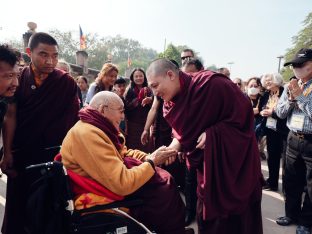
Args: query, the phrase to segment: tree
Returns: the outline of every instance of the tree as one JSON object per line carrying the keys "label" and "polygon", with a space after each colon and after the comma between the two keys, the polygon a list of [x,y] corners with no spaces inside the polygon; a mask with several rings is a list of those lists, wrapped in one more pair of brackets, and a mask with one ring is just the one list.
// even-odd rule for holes
{"label": "tree", "polygon": [[[293,37],[292,40],[293,47],[288,49],[284,57],[286,62],[292,59],[297,51],[302,48],[312,48],[312,12],[310,13],[309,13],[305,20],[303,22],[303,29],[299,31],[298,35]],[[293,74],[292,70],[288,67],[282,69],[282,74],[285,80],[289,80],[289,78],[293,76]]]}
{"label": "tree", "polygon": [[159,54],[159,58],[163,58],[172,59],[176,61],[179,65],[180,67],[181,65],[181,59],[180,57],[181,51],[179,51],[177,47],[175,47],[171,42],[167,47],[165,51],[164,52]]}
{"label": "tree", "polygon": [[[156,50],[144,48],[138,41],[131,39],[124,38],[119,35],[115,37],[100,37],[96,34],[86,34],[86,41],[87,47],[86,51],[88,54],[88,67],[100,70],[105,62],[109,60],[108,57],[111,56],[112,62],[116,64],[119,68],[119,72],[122,76],[127,68],[128,54],[132,61],[132,67],[139,66],[145,69],[151,61],[157,58],[157,54]],[[73,32],[62,32],[56,29],[49,32],[58,42],[60,49],[60,58],[62,58],[66,61],[70,63],[75,63],[75,59],[76,53],[79,47],[79,43],[78,39],[73,38]]]}

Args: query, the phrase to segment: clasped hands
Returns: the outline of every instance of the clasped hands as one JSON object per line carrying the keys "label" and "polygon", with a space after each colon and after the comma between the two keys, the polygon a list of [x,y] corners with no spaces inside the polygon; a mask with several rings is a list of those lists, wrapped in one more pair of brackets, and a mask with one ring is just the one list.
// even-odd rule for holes
{"label": "clasped hands", "polygon": [[298,80],[294,79],[293,79],[289,82],[288,89],[289,92],[288,93],[289,100],[292,101],[297,97],[301,95],[302,95],[303,92],[298,83]]}
{"label": "clasped hands", "polygon": [[[183,152],[179,152],[176,150],[169,147],[162,146],[152,153],[153,154],[148,155],[146,159],[149,159],[153,161],[156,166],[159,165],[163,164],[168,165],[172,164],[176,159],[177,156],[181,162],[182,161],[185,160],[185,155]],[[198,138],[196,148],[200,149],[204,149],[205,147],[206,138],[206,134],[204,131]]]}

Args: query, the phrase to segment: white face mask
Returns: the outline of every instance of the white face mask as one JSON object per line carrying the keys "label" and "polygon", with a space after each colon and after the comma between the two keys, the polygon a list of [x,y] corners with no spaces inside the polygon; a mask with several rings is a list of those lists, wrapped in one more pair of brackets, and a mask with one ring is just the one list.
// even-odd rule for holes
{"label": "white face mask", "polygon": [[252,87],[247,89],[249,90],[247,91],[248,93],[248,95],[255,95],[259,94],[260,91],[259,88]]}

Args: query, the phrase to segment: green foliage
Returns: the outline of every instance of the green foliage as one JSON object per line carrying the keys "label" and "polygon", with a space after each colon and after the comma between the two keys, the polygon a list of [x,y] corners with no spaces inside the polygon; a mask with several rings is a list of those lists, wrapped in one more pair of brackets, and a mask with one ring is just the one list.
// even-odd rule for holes
{"label": "green foliage", "polygon": [[[312,12],[310,13],[309,13],[305,20],[303,22],[303,29],[300,30],[298,34],[292,38],[293,46],[292,48],[287,49],[287,51],[284,57],[285,61],[288,61],[292,59],[297,51],[302,48],[312,48]],[[284,78],[284,80],[289,80],[289,78],[293,76],[293,74],[292,70],[288,67],[282,69],[281,72]]]}
{"label": "green foliage", "polygon": [[[141,67],[145,69],[151,61],[157,58],[157,52],[152,49],[145,48],[137,41],[130,39],[124,38],[119,35],[115,37],[100,37],[96,34],[86,34],[86,43],[87,47],[86,51],[88,54],[88,67],[100,70],[105,62],[111,58],[111,61],[118,66],[120,75],[124,75],[127,68],[128,54],[132,62],[130,69],[136,67]],[[59,44],[60,50],[60,58],[64,59],[70,63],[75,63],[76,57],[76,52],[79,48],[79,38],[77,37],[73,38],[73,32],[61,32],[55,29],[48,32],[55,37]]]}
{"label": "green foliage", "polygon": [[173,59],[174,60],[179,64],[180,67],[181,65],[181,59],[180,57],[181,51],[179,51],[177,47],[170,43],[167,47],[165,51],[164,52],[159,54],[158,57],[161,58]]}

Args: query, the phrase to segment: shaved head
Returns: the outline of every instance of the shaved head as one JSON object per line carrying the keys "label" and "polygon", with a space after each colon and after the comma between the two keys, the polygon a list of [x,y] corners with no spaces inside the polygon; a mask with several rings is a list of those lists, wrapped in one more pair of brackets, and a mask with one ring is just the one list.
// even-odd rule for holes
{"label": "shaved head", "polygon": [[123,103],[120,97],[116,94],[112,92],[108,91],[100,91],[102,92],[98,92],[91,100],[89,105],[93,108],[96,109],[98,109],[100,105],[107,106],[113,106],[122,104],[123,106]]}
{"label": "shaved head", "polygon": [[160,58],[161,59],[154,60],[149,66],[146,72],[148,78],[149,77],[151,76],[156,77],[161,76],[165,76],[167,72],[168,71],[170,70],[176,74],[180,73],[179,72],[179,70],[176,65],[169,60],[168,59]]}

